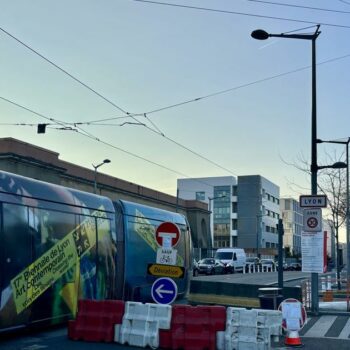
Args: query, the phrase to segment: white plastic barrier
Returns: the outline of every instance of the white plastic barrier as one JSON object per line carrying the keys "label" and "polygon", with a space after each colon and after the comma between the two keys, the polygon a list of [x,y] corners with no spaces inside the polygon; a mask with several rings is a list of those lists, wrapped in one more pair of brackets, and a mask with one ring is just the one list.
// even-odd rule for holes
{"label": "white plastic barrier", "polygon": [[149,304],[145,304],[137,302],[126,302],[125,307],[125,311],[121,325],[115,325],[115,334],[114,341],[123,344],[127,343],[132,346],[144,347],[149,346],[153,348],[159,347],[159,329],[170,329],[172,309],[170,305]]}
{"label": "white plastic barrier", "polygon": [[271,346],[271,337],[274,337],[274,342],[278,338],[282,331],[282,314],[280,311],[270,310],[263,310],[257,309],[249,310],[242,308],[227,307],[226,332],[217,332],[217,350],[268,350]]}
{"label": "white plastic barrier", "polygon": [[282,333],[282,315],[281,311],[275,310],[270,310],[256,309],[257,313],[258,313],[257,320],[257,327],[260,328],[268,327],[270,330],[270,337],[274,337],[273,338],[274,341],[278,341],[279,337]]}

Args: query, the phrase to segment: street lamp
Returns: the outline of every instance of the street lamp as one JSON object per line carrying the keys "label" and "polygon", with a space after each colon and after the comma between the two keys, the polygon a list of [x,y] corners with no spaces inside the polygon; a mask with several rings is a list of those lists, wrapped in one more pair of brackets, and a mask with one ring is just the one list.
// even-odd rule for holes
{"label": "street lamp", "polygon": [[349,149],[350,137],[348,137],[347,141],[326,141],[318,139],[315,141],[318,143],[324,143],[341,144],[346,145],[346,163],[340,162],[333,164],[333,168],[346,168],[346,236],[347,258],[347,280],[349,283],[350,279],[350,219],[349,215],[350,213],[349,206],[350,202],[349,195]]}
{"label": "street lamp", "polygon": [[[311,122],[311,195],[317,195],[317,173],[318,169],[317,164],[317,145],[316,141],[317,137],[317,124],[316,101],[316,40],[320,33],[319,29],[320,25],[317,25],[314,34],[287,34],[283,33],[279,34],[270,34],[263,30],[259,29],[252,32],[251,35],[254,39],[261,40],[265,40],[271,37],[275,37],[291,39],[311,40],[312,44],[312,99]],[[318,290],[318,273],[311,273],[311,303],[312,311],[317,314],[319,309]]]}
{"label": "street lamp", "polygon": [[97,169],[103,165],[112,162],[108,159],[104,159],[106,160],[103,160],[103,162],[95,166],[93,163],[92,165],[94,168],[94,192],[96,195],[97,191]]}
{"label": "street lamp", "polygon": [[214,222],[212,215],[211,206],[211,202],[216,199],[223,198],[227,197],[226,196],[225,194],[223,195],[212,197],[208,197],[209,204],[208,207],[210,214],[210,228],[212,235],[211,234],[211,238],[212,244],[214,241],[214,237],[213,220]]}

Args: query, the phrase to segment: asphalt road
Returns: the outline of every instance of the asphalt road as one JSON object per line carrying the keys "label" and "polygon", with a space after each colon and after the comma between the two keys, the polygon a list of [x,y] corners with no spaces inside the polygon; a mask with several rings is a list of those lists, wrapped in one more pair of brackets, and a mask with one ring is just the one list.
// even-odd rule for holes
{"label": "asphalt road", "polygon": [[[208,276],[204,275],[200,275],[192,278],[200,280],[221,281],[221,282],[225,281],[229,283],[250,284],[254,284],[270,286],[276,284],[278,280],[278,272],[265,272],[263,273],[248,273],[244,274],[240,273],[220,275],[212,275]],[[298,271],[284,271],[283,278],[285,284],[289,286],[295,286],[299,285],[301,280],[306,279],[311,277],[311,273],[307,273]]]}
{"label": "asphalt road", "polygon": [[[0,346],[1,350],[44,350],[46,349],[53,350],[113,350],[123,349],[128,350],[141,350],[138,347],[124,346],[114,343],[89,343],[81,341],[72,341],[68,339],[66,328],[58,328],[60,329],[49,330],[38,332],[33,332],[0,340]],[[327,350],[331,349],[344,350],[350,349],[350,340],[327,338],[302,338],[301,339],[305,349],[316,350]],[[284,337],[281,337],[279,343],[272,343],[272,349],[292,349],[284,346]]]}

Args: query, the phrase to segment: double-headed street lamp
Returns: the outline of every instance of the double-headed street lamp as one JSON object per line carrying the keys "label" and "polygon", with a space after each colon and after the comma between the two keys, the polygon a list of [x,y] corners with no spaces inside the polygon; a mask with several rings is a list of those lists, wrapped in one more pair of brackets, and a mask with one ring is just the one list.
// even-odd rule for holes
{"label": "double-headed street lamp", "polygon": [[103,160],[100,164],[99,164],[95,166],[93,163],[92,165],[94,168],[94,192],[96,195],[97,191],[97,169],[103,165],[112,162],[108,159]]}
{"label": "double-headed street lamp", "polygon": [[348,137],[347,141],[338,141],[334,140],[328,141],[317,139],[317,143],[324,143],[341,144],[346,145],[346,162],[338,162],[334,164],[333,163],[333,168],[346,168],[346,237],[347,257],[347,264],[346,262],[347,270],[347,280],[349,283],[350,279],[350,219],[349,214],[350,216],[349,206],[350,202],[349,195],[349,149],[350,137]]}
{"label": "double-headed street lamp", "polygon": [[[312,99],[311,122],[311,195],[317,195],[317,173],[318,169],[317,162],[317,123],[316,100],[316,40],[320,33],[318,24],[314,33],[312,34],[287,34],[283,33],[279,34],[270,34],[263,30],[259,29],[252,32],[251,35],[254,39],[265,40],[270,37],[274,37],[292,39],[310,40],[312,43]],[[318,313],[319,306],[318,299],[318,273],[312,273],[311,278],[311,307],[313,312]]]}

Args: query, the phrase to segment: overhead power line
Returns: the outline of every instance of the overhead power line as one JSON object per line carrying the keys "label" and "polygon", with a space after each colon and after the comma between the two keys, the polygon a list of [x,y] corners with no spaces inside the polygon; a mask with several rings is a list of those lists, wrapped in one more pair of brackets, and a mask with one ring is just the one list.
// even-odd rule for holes
{"label": "overhead power line", "polygon": [[317,24],[325,26],[329,26],[334,27],[350,29],[350,26],[321,22],[309,21],[296,19],[279,17],[273,16],[269,16],[256,14],[233,11],[209,8],[193,6],[179,4],[162,2],[157,1],[145,0],[133,0],[133,1],[151,4],[167,6],[180,8],[184,8],[194,10],[206,11],[220,13],[235,15],[254,17],[259,18],[263,18],[275,20],[294,22],[300,23]]}
{"label": "overhead power line", "polygon": [[295,8],[299,8],[313,10],[338,13],[350,14],[350,11],[339,10],[331,9],[327,9],[323,8],[306,6],[291,4],[277,2],[258,0],[246,0],[250,2],[251,2],[267,4],[279,6],[290,7]]}
{"label": "overhead power line", "polygon": [[[140,116],[142,115],[152,124],[155,129],[151,128],[137,119],[134,114],[130,114],[122,109],[114,103],[96,91],[80,80],[76,78],[71,74],[66,71],[29,46],[11,34],[7,31],[0,27],[0,31],[1,30],[15,40],[30,50],[43,59],[51,64],[62,72],[66,74],[73,79],[89,90],[96,94],[107,102],[111,104],[118,109],[136,121],[136,123],[130,123],[126,122],[121,125],[122,126],[126,124],[141,125],[153,132],[164,137],[164,138],[182,148],[193,154],[230,173],[235,175],[234,173],[215,162],[183,145],[180,143],[164,135],[164,133],[156,126],[154,122],[147,117],[146,113],[140,114]],[[94,136],[81,128],[81,123],[73,123],[76,128],[80,130],[87,135]],[[11,101],[7,100],[8,102],[18,105]],[[33,112],[32,110],[27,109],[28,111]],[[19,105],[19,107],[26,108]],[[118,119],[121,117],[117,117]]]}
{"label": "overhead power line", "polygon": [[[166,166],[134,153],[121,148],[103,140],[92,134],[87,132],[83,129],[81,127],[77,127],[77,129],[72,129],[71,127],[67,127],[65,123],[61,121],[45,116],[45,115],[35,111],[20,104],[4,97],[0,96],[0,100],[1,99],[22,109],[33,114],[43,118],[46,120],[51,121],[59,125],[63,126],[60,130],[74,131],[82,135],[100,143],[133,157],[151,164],[168,171],[186,178],[193,178],[193,177]],[[203,181],[196,179],[196,181],[204,184],[208,186],[212,187],[212,185]],[[52,125],[50,122],[46,125]]]}
{"label": "overhead power line", "polygon": [[7,31],[1,27],[0,26],[0,30],[7,35],[28,49],[59,70],[86,88],[105,101],[112,105],[120,111],[128,115],[129,113],[119,106],[110,100],[82,81],[74,76],[66,70],[59,66],[51,60],[46,57],[25,43]]}
{"label": "overhead power line", "polygon": [[[205,95],[173,104],[155,109],[146,112],[147,115],[157,113],[162,111],[179,107],[188,104],[196,102],[216,96],[247,87],[258,84],[278,78],[291,74],[293,74],[311,68],[311,65],[302,67],[289,71],[274,75],[250,82],[226,89],[221,90]],[[318,66],[336,61],[350,57],[350,53],[345,55],[333,58],[317,63]],[[113,118],[108,119],[113,121]]]}

